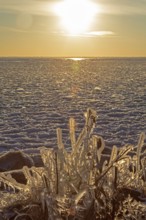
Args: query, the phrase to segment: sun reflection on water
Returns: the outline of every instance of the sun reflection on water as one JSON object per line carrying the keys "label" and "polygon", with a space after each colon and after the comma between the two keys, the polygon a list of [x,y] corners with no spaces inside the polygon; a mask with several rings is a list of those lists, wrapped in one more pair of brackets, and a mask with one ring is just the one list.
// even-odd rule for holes
{"label": "sun reflection on water", "polygon": [[71,60],[78,61],[85,60],[85,58],[74,57],[70,58],[66,58]]}

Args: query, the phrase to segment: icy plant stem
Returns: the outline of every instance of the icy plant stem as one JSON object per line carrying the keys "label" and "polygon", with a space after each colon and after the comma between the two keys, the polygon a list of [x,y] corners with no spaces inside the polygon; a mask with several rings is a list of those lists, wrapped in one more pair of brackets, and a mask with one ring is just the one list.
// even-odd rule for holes
{"label": "icy plant stem", "polygon": [[140,167],[140,159],[142,147],[144,144],[145,134],[143,133],[141,133],[138,143],[137,150],[137,181],[139,179]]}
{"label": "icy plant stem", "polygon": [[59,177],[58,168],[57,164],[58,164],[57,152],[56,151],[54,156],[55,156],[56,170],[56,194],[60,193],[59,192]]}
{"label": "icy plant stem", "polygon": [[95,110],[94,112],[92,109],[88,109],[87,111],[86,118],[86,122],[84,127],[82,131],[79,136],[75,146],[73,154],[75,155],[77,151],[77,150],[83,142],[84,140],[84,147],[86,148],[88,147],[88,143],[90,136],[90,135],[95,124],[96,116]]}
{"label": "icy plant stem", "polygon": [[132,147],[133,146],[129,146],[129,148],[128,146],[126,150],[125,150],[120,154],[112,161],[111,162],[108,166],[96,180],[96,185],[99,183],[97,182],[103,178],[103,176],[105,176],[107,172],[111,169],[114,164],[114,163],[118,162],[118,161],[123,159],[123,157],[127,155],[127,153],[131,151]]}
{"label": "icy plant stem", "polygon": [[72,151],[75,147],[76,140],[75,135],[75,122],[74,118],[70,118],[69,122],[70,132],[70,137],[71,141]]}
{"label": "icy plant stem", "polygon": [[117,154],[118,150],[116,146],[113,146],[113,147],[110,158],[109,164],[113,163],[111,162],[114,161],[117,156]]}
{"label": "icy plant stem", "polygon": [[62,140],[62,130],[59,128],[57,128],[57,135],[58,147],[59,149],[63,149],[64,147]]}

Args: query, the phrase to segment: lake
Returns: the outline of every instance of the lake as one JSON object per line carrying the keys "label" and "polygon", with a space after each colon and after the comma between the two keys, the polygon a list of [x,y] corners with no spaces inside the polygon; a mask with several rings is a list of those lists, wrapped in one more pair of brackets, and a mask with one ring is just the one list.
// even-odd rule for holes
{"label": "lake", "polygon": [[74,117],[76,121],[76,135],[78,136],[85,123],[84,114],[89,107],[97,111],[97,118],[96,126],[94,133],[102,136],[107,146],[111,147],[115,145],[119,147],[128,143],[136,145],[141,132],[146,132],[146,58],[88,58],[84,59],[54,58],[0,58],[0,152],[14,149],[37,148],[42,146],[51,147],[56,147],[57,143],[56,136],[56,130],[59,126],[63,131],[63,138],[65,146],[69,147],[70,143],[69,139],[68,122],[70,117]]}

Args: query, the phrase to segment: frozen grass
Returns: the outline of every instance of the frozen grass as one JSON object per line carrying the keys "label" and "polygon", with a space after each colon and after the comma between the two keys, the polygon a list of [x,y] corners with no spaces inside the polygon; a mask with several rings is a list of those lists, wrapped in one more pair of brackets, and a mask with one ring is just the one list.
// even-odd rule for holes
{"label": "frozen grass", "polygon": [[0,181],[2,186],[0,206],[1,208],[1,216],[6,219],[12,219],[16,220],[20,219],[43,220],[80,219],[106,219],[110,220],[129,219],[146,219],[146,169],[145,171],[146,163],[145,152],[143,149],[145,134],[141,133],[137,146],[127,145],[120,148],[113,146],[109,160],[104,160],[102,153],[105,148],[104,141],[99,135],[92,135],[92,131],[95,125],[96,117],[96,112],[89,108],[87,111],[85,125],[78,138],[76,138],[75,131],[75,122],[72,117],[69,122],[70,128],[70,137],[72,149],[69,152],[65,149],[62,138],[62,130],[58,128],[57,130],[58,150],[42,147],[40,152],[45,167],[40,168],[32,167],[33,168],[24,167],[23,172],[27,180],[27,185],[16,182],[10,175],[0,174]]}

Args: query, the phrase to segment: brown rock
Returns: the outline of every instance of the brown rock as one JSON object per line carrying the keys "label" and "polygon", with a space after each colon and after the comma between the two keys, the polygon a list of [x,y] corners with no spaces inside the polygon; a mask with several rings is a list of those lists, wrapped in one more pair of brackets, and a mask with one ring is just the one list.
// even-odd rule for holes
{"label": "brown rock", "polygon": [[20,151],[12,151],[5,153],[0,156],[0,172],[8,171],[13,170],[17,170],[23,168],[23,166],[26,166],[31,167],[35,164],[34,163],[31,157],[28,155]]}

